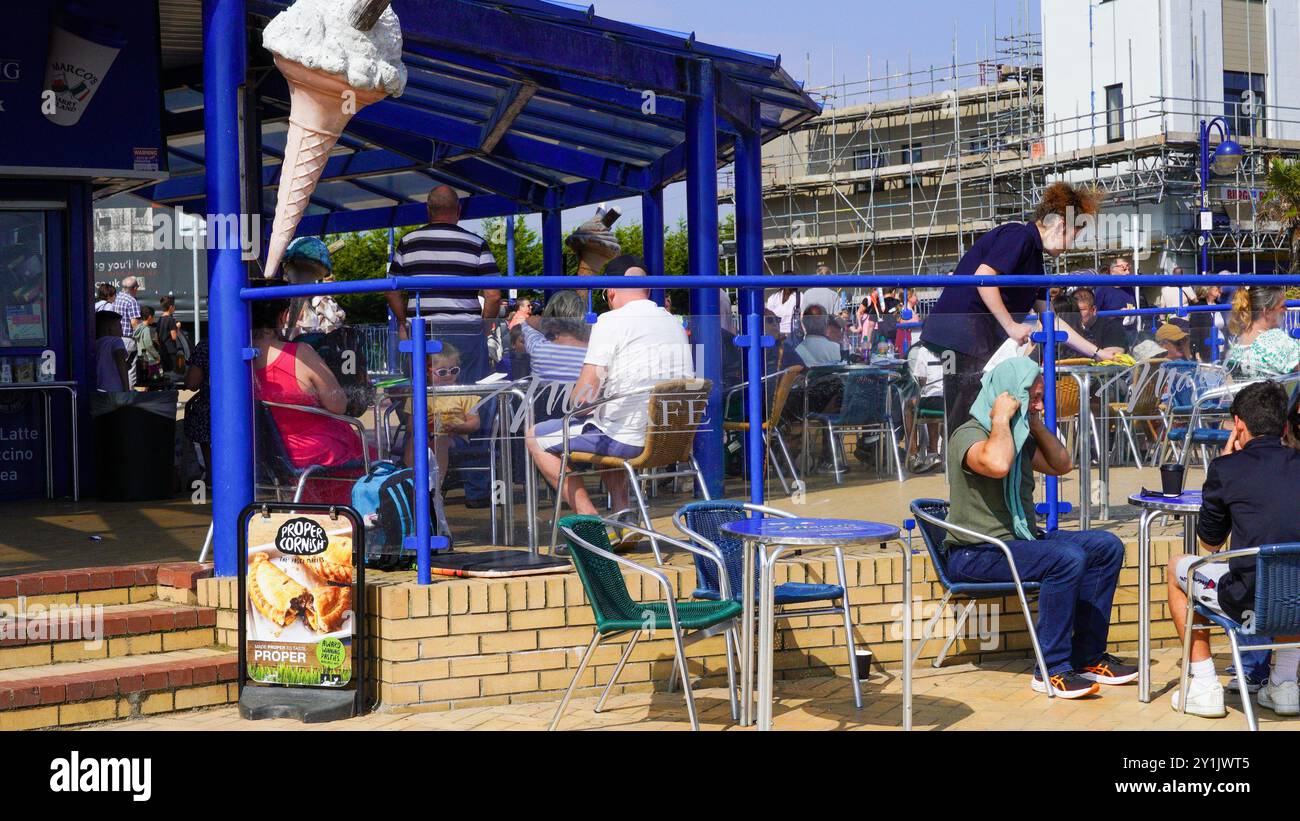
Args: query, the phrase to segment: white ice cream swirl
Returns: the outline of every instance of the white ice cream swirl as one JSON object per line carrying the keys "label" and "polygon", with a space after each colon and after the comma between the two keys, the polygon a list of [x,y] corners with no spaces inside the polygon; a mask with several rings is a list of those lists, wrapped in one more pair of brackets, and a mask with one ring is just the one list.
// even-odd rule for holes
{"label": "white ice cream swirl", "polygon": [[269,51],[306,67],[345,76],[349,85],[359,89],[383,90],[393,97],[403,93],[407,79],[407,70],[402,61],[402,34],[399,20],[391,8],[386,9],[369,32],[354,29],[347,16],[352,3],[346,0],[297,0],[291,6],[276,16],[263,31],[263,44]]}

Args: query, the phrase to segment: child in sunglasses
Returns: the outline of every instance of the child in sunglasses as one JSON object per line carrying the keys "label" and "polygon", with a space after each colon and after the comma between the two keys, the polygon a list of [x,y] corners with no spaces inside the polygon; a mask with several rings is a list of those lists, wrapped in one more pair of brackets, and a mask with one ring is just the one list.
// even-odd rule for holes
{"label": "child in sunglasses", "polygon": [[[481,423],[475,408],[481,397],[473,395],[433,395],[428,402],[428,418],[430,445],[434,453],[439,488],[445,473],[453,440],[465,443],[468,436],[479,431]],[[429,356],[428,379],[431,387],[454,386],[461,371],[459,350],[444,341],[441,351]],[[408,466],[414,464],[414,437],[408,437],[404,459]]]}

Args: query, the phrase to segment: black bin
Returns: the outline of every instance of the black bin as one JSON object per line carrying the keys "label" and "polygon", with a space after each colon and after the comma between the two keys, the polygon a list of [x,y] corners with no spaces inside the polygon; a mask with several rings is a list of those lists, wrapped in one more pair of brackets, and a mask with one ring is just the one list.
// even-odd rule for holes
{"label": "black bin", "polygon": [[175,492],[175,451],[177,391],[155,391],[146,393],[136,392],[96,393],[91,399],[91,414],[93,418],[98,495],[103,501],[145,501],[171,498]]}

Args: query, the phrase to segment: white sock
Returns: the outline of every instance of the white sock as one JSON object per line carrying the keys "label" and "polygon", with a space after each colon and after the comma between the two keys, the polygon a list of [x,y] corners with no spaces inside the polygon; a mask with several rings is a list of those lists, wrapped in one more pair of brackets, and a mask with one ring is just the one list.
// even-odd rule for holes
{"label": "white sock", "polygon": [[1273,651],[1273,655],[1270,673],[1270,680],[1272,685],[1277,686],[1288,681],[1297,682],[1297,669],[1300,665],[1300,648],[1288,648]]}
{"label": "white sock", "polygon": [[1209,658],[1201,661],[1193,661],[1190,666],[1190,673],[1193,678],[1204,683],[1206,682],[1217,681],[1217,673],[1215,668],[1213,659]]}

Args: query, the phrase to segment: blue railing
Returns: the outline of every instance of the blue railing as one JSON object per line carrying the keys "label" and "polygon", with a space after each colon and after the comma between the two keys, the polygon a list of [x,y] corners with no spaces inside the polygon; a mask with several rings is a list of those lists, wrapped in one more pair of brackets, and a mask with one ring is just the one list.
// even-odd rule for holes
{"label": "blue railing", "polygon": [[[774,338],[763,335],[763,289],[783,287],[935,287],[972,286],[1035,288],[1114,285],[1161,286],[1267,283],[1271,285],[1300,285],[1300,275],[1114,275],[1092,274],[1040,275],[1005,274],[988,276],[920,275],[719,276],[638,276],[632,284],[624,277],[586,276],[529,276],[528,286],[541,289],[638,287],[648,289],[676,288],[695,289],[737,288],[744,332],[733,343],[746,349],[750,375],[746,401],[749,419],[762,418],[763,390],[761,378],[763,348],[775,344]],[[519,279],[499,276],[475,277],[389,277],[371,280],[243,288],[239,295],[246,301],[328,295],[371,293],[395,290],[409,291],[505,289],[519,286]],[[761,425],[750,425],[747,435],[747,471],[752,502],[763,503],[764,442]],[[415,526],[420,584],[431,584],[429,556],[432,542],[429,516],[419,515]],[[1152,315],[1226,309],[1230,306],[1190,306],[1181,308],[1154,308],[1102,312],[1106,315]],[[1061,506],[1057,483],[1049,478],[1045,511],[1049,528],[1057,528]],[[412,418],[417,457],[428,452],[428,432],[418,408]],[[1056,384],[1055,345],[1043,345],[1043,364],[1046,384]],[[1035,340],[1061,339],[1053,313],[1047,310],[1042,317],[1043,330],[1035,334]],[[417,501],[429,499],[427,463],[415,476]],[[1050,430],[1056,427],[1055,391],[1046,391],[1045,422]],[[717,352],[721,344],[721,332],[697,334],[698,343]],[[698,331],[717,330],[718,316],[695,316]],[[403,352],[417,359],[432,351],[432,346],[403,344]],[[721,382],[715,378],[713,391],[720,403]],[[416,397],[424,397],[418,376],[414,385]],[[424,374],[425,367],[412,367],[412,374]],[[235,442],[236,446],[252,448],[250,442]],[[706,352],[704,361],[718,361]],[[423,333],[412,333],[414,339],[423,339]]]}

